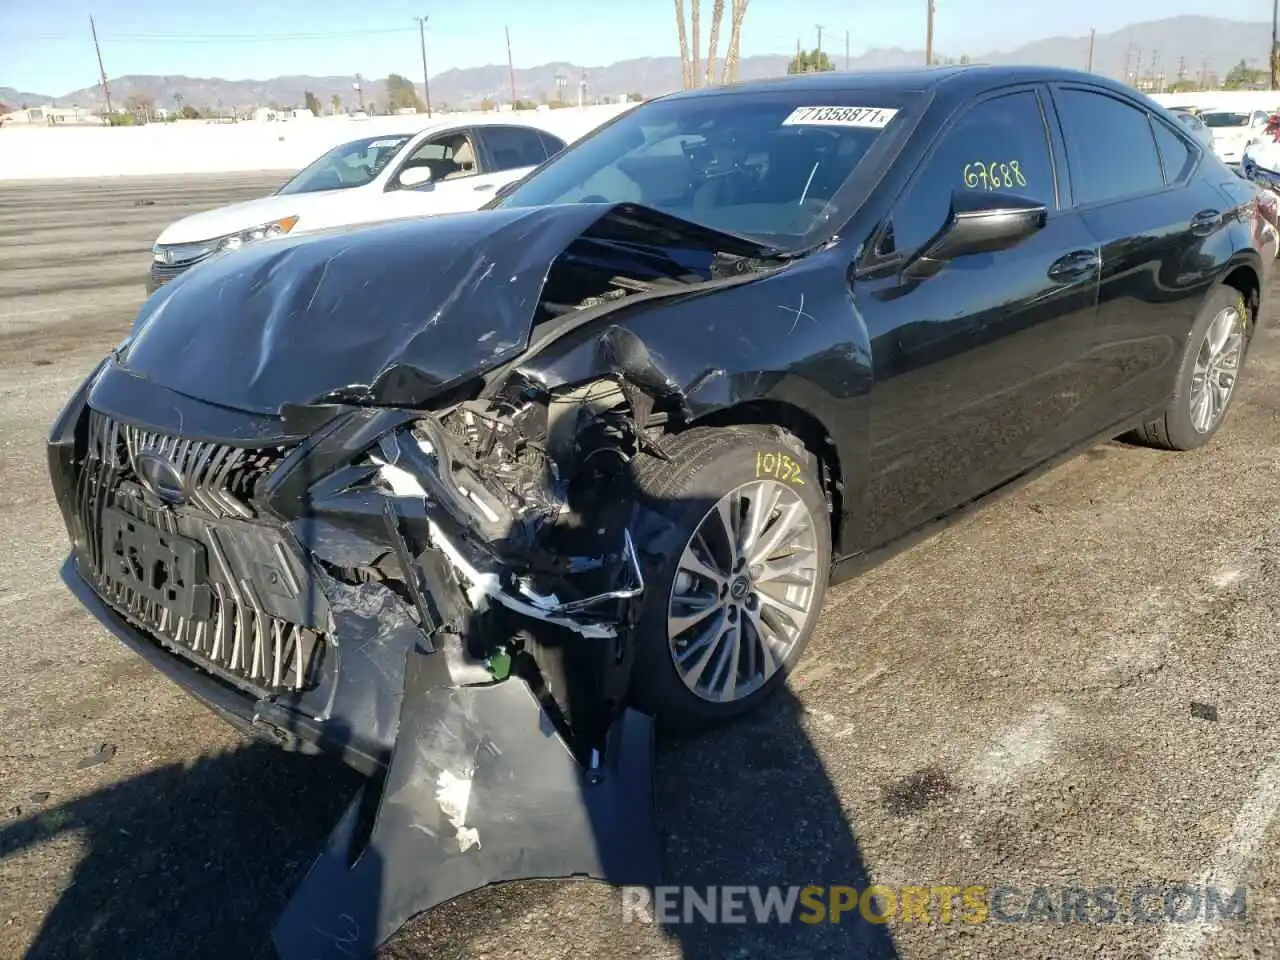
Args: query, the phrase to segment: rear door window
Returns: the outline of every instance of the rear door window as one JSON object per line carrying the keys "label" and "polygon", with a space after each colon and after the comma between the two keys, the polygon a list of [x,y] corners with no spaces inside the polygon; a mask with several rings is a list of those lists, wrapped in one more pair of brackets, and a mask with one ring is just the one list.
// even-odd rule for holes
{"label": "rear door window", "polygon": [[1076,202],[1081,205],[1113,201],[1162,189],[1165,182],[1148,114],[1135,106],[1102,92],[1073,88],[1058,88],[1054,94],[1068,149],[1072,185]]}
{"label": "rear door window", "polygon": [[548,158],[553,157],[561,151],[565,149],[566,145],[565,141],[551,134],[544,131],[539,131]]}
{"label": "rear door window", "polygon": [[1196,153],[1188,144],[1185,139],[1166,124],[1154,117],[1151,121],[1164,171],[1166,182],[1170,184],[1180,181],[1189,173],[1196,160]]}
{"label": "rear door window", "polygon": [[477,127],[477,134],[484,143],[491,159],[491,172],[495,172],[539,165],[547,159],[547,150],[539,131],[515,126]]}

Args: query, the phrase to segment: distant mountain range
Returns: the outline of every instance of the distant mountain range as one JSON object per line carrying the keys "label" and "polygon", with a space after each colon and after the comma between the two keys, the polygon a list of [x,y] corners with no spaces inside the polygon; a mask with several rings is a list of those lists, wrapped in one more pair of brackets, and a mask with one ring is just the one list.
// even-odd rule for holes
{"label": "distant mountain range", "polygon": [[[1095,38],[1093,61],[1094,72],[1121,78],[1127,65],[1144,73],[1163,72],[1170,84],[1181,74],[1194,81],[1205,70],[1220,76],[1241,60],[1266,68],[1271,25],[1189,15],[1131,25]],[[261,81],[175,76],[131,75],[110,79],[113,106],[133,96],[148,98],[161,107],[185,103],[203,110],[276,104],[301,106],[308,90],[327,106],[336,94],[348,107],[356,103],[355,77],[283,76]],[[565,77],[566,99],[576,101],[579,81],[585,74],[590,98],[637,93],[651,96],[680,88],[680,66],[678,56],[636,58],[592,68],[561,61],[515,71],[517,97],[535,100],[553,99],[557,91],[557,76]],[[510,97],[510,78],[504,64],[447,70],[430,78],[433,105],[472,106],[489,97],[504,101]],[[944,51],[955,58],[967,53],[974,62],[1005,64],[1025,63],[1085,69],[1088,62],[1089,37],[1053,37],[1032,42],[1014,50],[992,52]],[[13,107],[53,104],[96,108],[102,105],[101,90],[95,85],[54,97],[0,87],[0,101]],[[848,62],[850,70],[902,67],[923,63],[923,50],[872,49]],[[790,58],[783,56],[755,56],[742,59],[739,76],[742,81],[784,75]],[[363,100],[384,105],[387,96],[384,80],[363,80]],[[830,53],[837,70],[845,67],[843,55]]]}

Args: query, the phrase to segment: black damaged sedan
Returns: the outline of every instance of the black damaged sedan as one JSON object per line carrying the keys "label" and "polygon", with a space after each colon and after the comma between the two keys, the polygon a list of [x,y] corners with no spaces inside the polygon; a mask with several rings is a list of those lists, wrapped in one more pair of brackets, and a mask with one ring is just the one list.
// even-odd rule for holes
{"label": "black damaged sedan", "polygon": [[125,339],[73,396],[49,437],[50,474],[74,546],[62,574],[75,595],[119,638],[228,720],[296,749],[337,752],[372,779],[291,901],[274,934],[281,953],[307,957],[368,952],[411,915],[485,883],[521,877],[589,874],[627,883],[657,879],[650,780],[651,722],[702,730],[757,705],[783,682],[814,628],[830,578],[850,575],[972,504],[1099,440],[1122,435],[1175,451],[1206,444],[1224,421],[1266,296],[1276,237],[1258,215],[1255,190],[1194,141],[1171,115],[1131,90],[1090,75],[1037,69],[968,67],[879,74],[829,74],[670,96],[639,106],[547,162],[480,212],[262,243],[203,263],[149,299]]}

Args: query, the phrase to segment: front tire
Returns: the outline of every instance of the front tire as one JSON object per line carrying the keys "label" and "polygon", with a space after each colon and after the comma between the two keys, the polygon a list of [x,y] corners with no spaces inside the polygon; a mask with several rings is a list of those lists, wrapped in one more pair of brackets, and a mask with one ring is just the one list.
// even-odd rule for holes
{"label": "front tire", "polygon": [[1163,415],[1135,430],[1132,438],[1146,445],[1168,450],[1187,451],[1202,446],[1212,438],[1223,422],[1235,393],[1251,331],[1250,315],[1242,295],[1232,287],[1220,286],[1207,297],[1188,336],[1173,395]]}
{"label": "front tire", "polygon": [[776,427],[739,426],[722,428],[696,428],[663,440],[669,462],[645,456],[636,471],[638,501],[668,522],[670,551],[654,561],[636,631],[636,658],[632,678],[632,700],[666,728],[688,731],[707,729],[755,708],[777,690],[800,656],[817,621],[829,577],[831,553],[829,512],[818,462],[794,436]]}

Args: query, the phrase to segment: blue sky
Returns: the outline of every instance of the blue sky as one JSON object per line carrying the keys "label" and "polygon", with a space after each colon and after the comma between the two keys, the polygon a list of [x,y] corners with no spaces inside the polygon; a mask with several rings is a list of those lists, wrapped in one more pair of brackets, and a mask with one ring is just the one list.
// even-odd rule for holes
{"label": "blue sky", "polygon": [[[427,0],[381,0],[368,4],[343,0],[222,0],[206,4],[186,4],[165,0],[0,0],[0,85],[54,96],[95,83],[96,71],[87,15],[95,14],[108,75],[163,74],[261,79],[287,74],[384,76],[393,70],[416,78],[421,72],[414,15],[429,14],[428,57],[432,74],[451,68],[505,62],[504,25],[511,27],[514,61],[519,68],[559,59],[593,66],[631,57],[677,53],[671,0],[467,0],[433,4]],[[1178,14],[1205,14],[1260,21],[1271,19],[1269,0],[1246,0],[1227,6],[1214,0],[1181,0],[1173,7],[1165,0],[1077,0],[1070,4],[1028,0],[937,0],[935,46],[943,53],[978,55],[1049,35],[1084,35],[1092,25],[1104,33],[1131,23]],[[874,3],[869,0],[751,0],[742,41],[743,55],[792,52],[798,32],[808,47],[816,42],[815,24],[824,24],[824,47],[842,55],[846,29],[854,55],[869,46],[923,48],[925,0]],[[703,0],[704,45],[712,0]]]}

